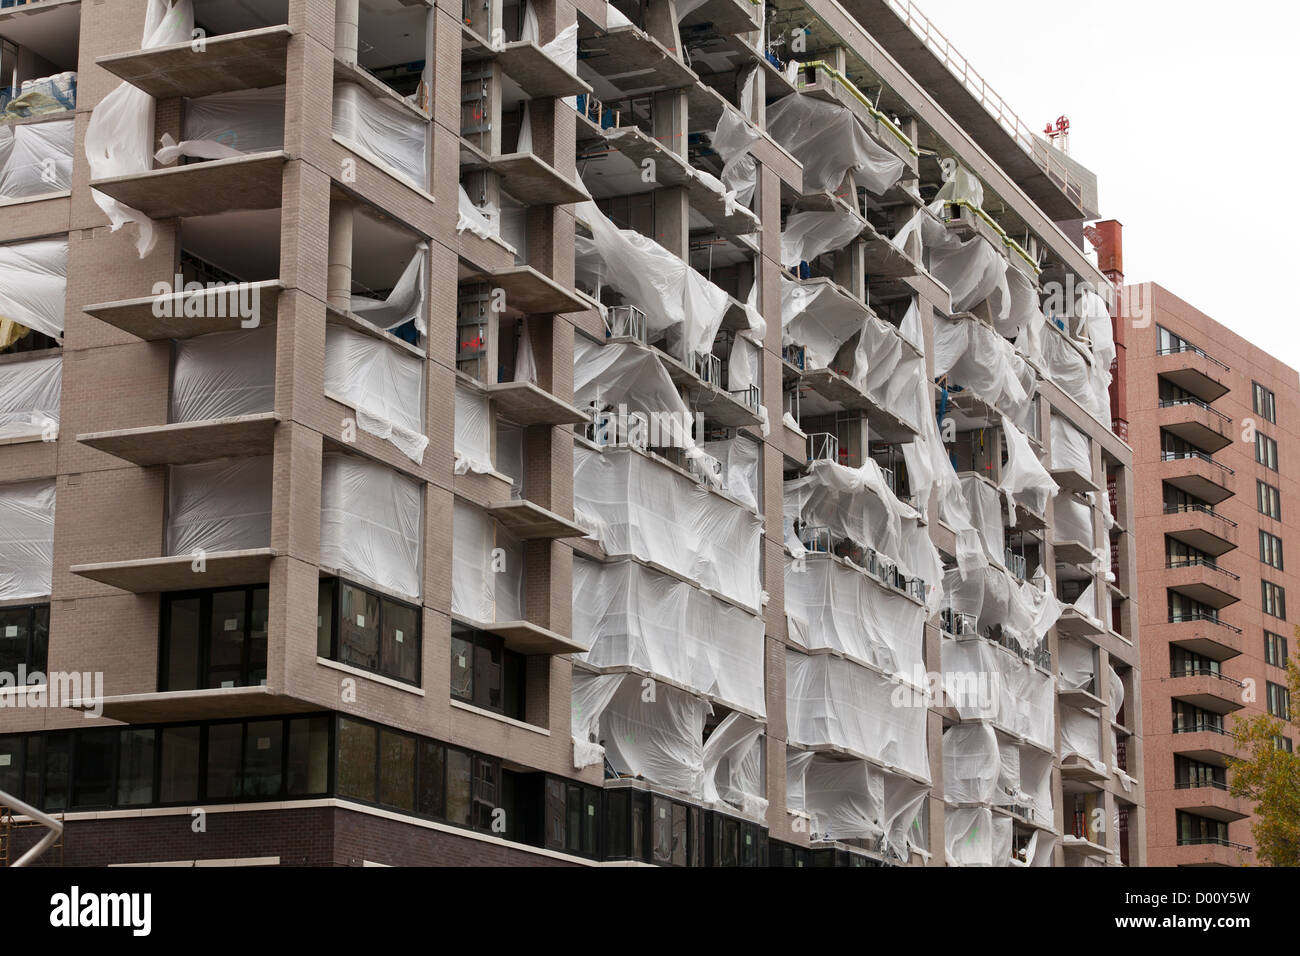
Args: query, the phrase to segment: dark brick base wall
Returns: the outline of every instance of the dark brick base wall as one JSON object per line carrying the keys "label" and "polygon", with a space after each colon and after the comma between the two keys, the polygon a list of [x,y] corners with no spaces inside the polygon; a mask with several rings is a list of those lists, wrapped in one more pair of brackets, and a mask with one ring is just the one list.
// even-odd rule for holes
{"label": "dark brick base wall", "polygon": [[[560,860],[342,808],[314,808],[207,814],[205,833],[192,833],[193,818],[189,815],[69,821],[63,838],[62,863],[68,866],[102,866],[113,864],[279,856],[282,865],[309,866],[360,866],[366,861],[394,866],[567,866]],[[34,828],[15,831],[10,859],[15,859],[38,840],[45,830]],[[59,863],[60,850],[47,851],[45,863]]]}

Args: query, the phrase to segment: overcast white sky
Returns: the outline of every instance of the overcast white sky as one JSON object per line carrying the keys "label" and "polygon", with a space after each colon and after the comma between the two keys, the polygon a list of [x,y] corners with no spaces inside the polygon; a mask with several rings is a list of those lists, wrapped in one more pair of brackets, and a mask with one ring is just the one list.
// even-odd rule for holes
{"label": "overcast white sky", "polygon": [[1300,332],[1288,276],[1300,277],[1300,190],[1295,189],[1300,152],[1300,46],[1300,4],[1290,2],[1183,0],[913,0],[1032,129],[1038,131],[1064,113],[1071,121],[1070,154],[1098,175],[1101,215],[1123,222],[1127,282],[1155,281],[1295,368],[1300,368]]}

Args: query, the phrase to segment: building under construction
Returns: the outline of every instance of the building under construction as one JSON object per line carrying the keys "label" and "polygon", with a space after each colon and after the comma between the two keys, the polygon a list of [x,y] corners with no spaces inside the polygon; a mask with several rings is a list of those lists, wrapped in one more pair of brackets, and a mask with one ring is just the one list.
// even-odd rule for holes
{"label": "building under construction", "polygon": [[1145,854],[1130,448],[1111,430],[1112,288],[1083,243],[1098,202],[1093,177],[1018,119],[908,0],[112,0],[43,0],[0,11],[0,672],[28,675],[0,695],[0,791],[61,817],[66,863],[1139,866]]}

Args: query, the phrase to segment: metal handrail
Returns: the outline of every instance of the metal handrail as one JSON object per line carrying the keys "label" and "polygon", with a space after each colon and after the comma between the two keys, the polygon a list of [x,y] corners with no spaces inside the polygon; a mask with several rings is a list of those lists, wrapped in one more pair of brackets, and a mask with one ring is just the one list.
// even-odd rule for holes
{"label": "metal handrail", "polygon": [[1202,409],[1216,416],[1225,423],[1231,424],[1232,419],[1202,400],[1192,397],[1186,397],[1175,399],[1164,399],[1159,401],[1159,409],[1191,405]]}
{"label": "metal handrail", "polygon": [[0,792],[0,806],[4,806],[16,811],[34,820],[47,828],[49,832],[22,856],[12,864],[12,867],[25,867],[37,859],[62,836],[64,828],[63,822],[1,790]]}
{"label": "metal handrail", "polygon": [[1178,845],[1182,846],[1205,845],[1210,844],[1223,846],[1249,852],[1253,849],[1250,846],[1215,837],[1183,837],[1179,836]]}
{"label": "metal handrail", "polygon": [[1209,723],[1197,722],[1198,723],[1180,727],[1175,723],[1173,727],[1172,733],[1176,735],[1181,734],[1209,732],[1236,739],[1237,735],[1221,726]]}
{"label": "metal handrail", "polygon": [[1206,359],[1226,371],[1231,371],[1230,367],[1207,353],[1198,347],[1185,343],[1183,347],[1175,348],[1171,348],[1157,349],[1156,356],[1161,356],[1173,354],[1192,353]]}
{"label": "metal handrail", "polygon": [[1206,514],[1223,521],[1234,528],[1239,527],[1238,523],[1216,511],[1212,506],[1199,504],[1166,504],[1164,508],[1164,515],[1194,512]]}
{"label": "metal handrail", "polygon": [[1191,458],[1199,459],[1216,466],[1230,475],[1235,475],[1235,470],[1215,459],[1207,453],[1196,450],[1190,450],[1185,452],[1161,451],[1161,461],[1185,460]]}
{"label": "metal handrail", "polygon": [[1225,782],[1212,779],[1206,780],[1196,780],[1176,782],[1175,787],[1176,790],[1185,790],[1205,788],[1211,788],[1223,791],[1229,791],[1229,787]]}
{"label": "metal handrail", "polygon": [[1175,569],[1189,567],[1205,567],[1227,576],[1236,581],[1241,581],[1239,576],[1221,567],[1212,559],[1200,557],[1183,559],[1167,559],[1166,569]]}
{"label": "metal handrail", "polygon": [[1243,682],[1229,677],[1216,670],[1197,666],[1198,667],[1171,668],[1171,678],[1199,676],[1206,676],[1215,678],[1239,687],[1244,686]]}
{"label": "metal handrail", "polygon": [[1197,612],[1193,612],[1186,614],[1170,614],[1167,622],[1171,624],[1197,622],[1208,622],[1228,629],[1239,635],[1243,633],[1241,629],[1219,619]]}

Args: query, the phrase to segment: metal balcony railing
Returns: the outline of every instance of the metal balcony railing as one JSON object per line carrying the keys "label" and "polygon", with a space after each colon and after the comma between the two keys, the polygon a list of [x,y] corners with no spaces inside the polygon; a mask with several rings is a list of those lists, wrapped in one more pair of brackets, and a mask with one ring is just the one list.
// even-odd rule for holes
{"label": "metal balcony railing", "polygon": [[1237,734],[1227,730],[1220,724],[1204,722],[1198,722],[1181,725],[1175,722],[1172,729],[1172,734],[1213,733],[1236,740]]}
{"label": "metal balcony railing", "polygon": [[1178,846],[1218,845],[1247,852],[1252,850],[1251,846],[1233,842],[1223,838],[1213,837],[1185,837],[1179,836],[1178,841]]}
{"label": "metal balcony railing", "polygon": [[1211,356],[1203,350],[1184,342],[1180,347],[1163,349],[1158,349],[1156,354],[1160,356],[1185,353],[1192,353],[1197,355],[1220,367],[1225,371],[1231,371],[1229,366]]}
{"label": "metal balcony railing", "polygon": [[1159,405],[1160,409],[1184,406],[1193,406],[1208,412],[1220,419],[1224,424],[1231,424],[1232,419],[1213,407],[1208,403],[1202,400],[1190,397],[1160,400]]}
{"label": "metal balcony railing", "polygon": [[1229,475],[1235,475],[1235,471],[1225,464],[1217,460],[1207,453],[1197,450],[1190,450],[1182,452],[1170,451],[1161,451],[1161,462],[1191,459],[1199,459],[1217,467]]}
{"label": "metal balcony railing", "polygon": [[1238,523],[1218,512],[1211,506],[1201,504],[1165,504],[1163,514],[1202,513],[1220,520],[1234,528],[1238,527]]}
{"label": "metal balcony railing", "polygon": [[1217,679],[1237,687],[1245,686],[1241,681],[1229,677],[1216,670],[1203,667],[1172,667],[1171,672],[1171,678],[1192,677],[1209,677]]}
{"label": "metal balcony railing", "polygon": [[1166,569],[1174,569],[1192,567],[1203,567],[1224,575],[1236,582],[1241,580],[1239,576],[1219,566],[1213,559],[1202,557],[1190,557],[1186,558],[1167,558]]}
{"label": "metal balcony railing", "polygon": [[1225,628],[1238,635],[1242,634],[1242,630],[1219,619],[1200,612],[1190,612],[1183,614],[1169,614],[1167,623],[1182,623],[1201,622],[1208,623]]}
{"label": "metal balcony railing", "polygon": [[1176,781],[1175,790],[1186,790],[1207,788],[1211,788],[1226,792],[1230,790],[1226,782],[1215,779],[1201,779],[1203,780]]}
{"label": "metal balcony railing", "polygon": [[809,462],[823,460],[835,462],[839,461],[839,443],[836,435],[829,433],[814,433],[807,436],[807,457]]}

